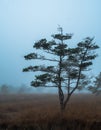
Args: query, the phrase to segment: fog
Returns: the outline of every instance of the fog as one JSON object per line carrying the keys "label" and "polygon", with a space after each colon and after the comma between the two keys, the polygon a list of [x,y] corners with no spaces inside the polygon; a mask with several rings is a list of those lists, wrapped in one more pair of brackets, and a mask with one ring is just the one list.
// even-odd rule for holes
{"label": "fog", "polygon": [[[24,60],[24,55],[25,55],[33,51],[33,45],[34,41],[41,40],[39,39],[44,38],[51,39],[51,34],[57,33],[57,29],[58,25],[62,26],[64,30],[64,33],[73,33],[73,39],[68,42],[68,44],[74,45],[80,41],[87,36],[94,37],[95,37],[95,42],[101,47],[101,9],[100,4],[101,6],[101,0],[83,0],[85,1],[77,0],[41,0],[36,0],[38,1],[32,0],[0,0],[0,85],[7,84],[5,85],[11,86],[15,86],[16,88],[21,85],[24,84],[28,87],[33,79],[34,75],[33,73],[24,73],[23,74],[22,69],[27,66],[34,63],[31,61],[28,62]],[[95,76],[96,75],[101,71],[100,67],[101,61],[101,48],[97,51],[99,57],[94,61],[94,65],[92,67],[92,71],[89,73]],[[37,92],[37,88],[32,90]],[[42,89],[39,90],[42,91]]]}

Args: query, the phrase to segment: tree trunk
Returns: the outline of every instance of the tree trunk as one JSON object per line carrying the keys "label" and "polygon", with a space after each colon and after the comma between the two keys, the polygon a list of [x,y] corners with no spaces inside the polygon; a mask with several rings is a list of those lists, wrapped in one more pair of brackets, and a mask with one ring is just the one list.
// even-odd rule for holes
{"label": "tree trunk", "polygon": [[60,108],[62,112],[64,109],[64,94],[61,88],[59,88],[58,91],[59,96]]}
{"label": "tree trunk", "polygon": [[70,98],[70,94],[69,96],[68,94],[66,99],[61,101],[63,103],[60,103],[61,114],[62,112],[63,114],[65,110]]}

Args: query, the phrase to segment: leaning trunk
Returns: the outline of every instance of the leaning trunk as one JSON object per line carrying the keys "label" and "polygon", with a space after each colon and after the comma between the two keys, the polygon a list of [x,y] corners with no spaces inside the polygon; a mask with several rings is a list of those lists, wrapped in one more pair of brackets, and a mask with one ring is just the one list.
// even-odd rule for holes
{"label": "leaning trunk", "polygon": [[67,95],[67,98],[64,100],[60,101],[60,107],[62,114],[66,108],[67,105],[69,101],[71,95]]}

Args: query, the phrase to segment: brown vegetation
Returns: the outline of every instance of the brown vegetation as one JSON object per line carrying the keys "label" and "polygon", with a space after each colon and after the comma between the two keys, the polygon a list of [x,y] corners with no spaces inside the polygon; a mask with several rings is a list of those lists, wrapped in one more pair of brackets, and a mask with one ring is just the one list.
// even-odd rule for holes
{"label": "brown vegetation", "polygon": [[71,99],[67,106],[67,107],[61,118],[61,115],[60,110],[58,102],[58,96],[53,94],[49,95],[51,94],[40,95],[36,94],[31,95],[25,94],[27,95],[21,94],[23,95],[1,95],[0,98],[0,130],[24,130],[22,129],[31,130],[100,130],[101,128],[101,96],[97,96],[85,94],[78,94],[80,95],[75,94]]}

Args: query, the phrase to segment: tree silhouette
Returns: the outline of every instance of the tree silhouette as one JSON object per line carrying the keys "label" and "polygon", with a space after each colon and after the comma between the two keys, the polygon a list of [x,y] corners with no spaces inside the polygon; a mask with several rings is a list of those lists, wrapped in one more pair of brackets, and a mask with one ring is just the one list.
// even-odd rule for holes
{"label": "tree silhouette", "polygon": [[[88,71],[89,66],[93,65],[92,64],[92,60],[96,58],[97,55],[93,52],[98,48],[99,48],[93,41],[94,38],[87,37],[82,41],[77,44],[77,47],[73,48],[68,47],[68,45],[64,42],[72,38],[72,34],[63,34],[63,29],[60,27],[58,28],[59,32],[60,33],[52,35],[52,38],[54,38],[50,41],[45,40],[47,39],[42,39],[35,43],[33,47],[34,49],[34,53],[31,53],[23,57],[27,60],[36,60],[45,61],[43,62],[49,64],[47,65],[41,65],[41,63],[40,61],[40,65],[34,66],[30,66],[26,68],[23,69],[23,72],[28,72],[30,71],[35,72],[39,72],[42,74],[36,75],[35,74],[35,79],[31,82],[31,86],[36,87],[57,87],[58,89],[59,98],[60,106],[61,110],[64,110],[72,94],[78,89],[83,89],[87,84],[88,86],[88,81],[86,77],[85,71]],[[63,88],[66,88],[66,94],[64,94]],[[41,51],[42,53],[39,52]]]}
{"label": "tree silhouette", "polygon": [[99,94],[101,94],[101,71],[98,75],[97,77],[96,75],[94,82],[94,86],[90,86],[89,89],[91,92],[98,95]]}

